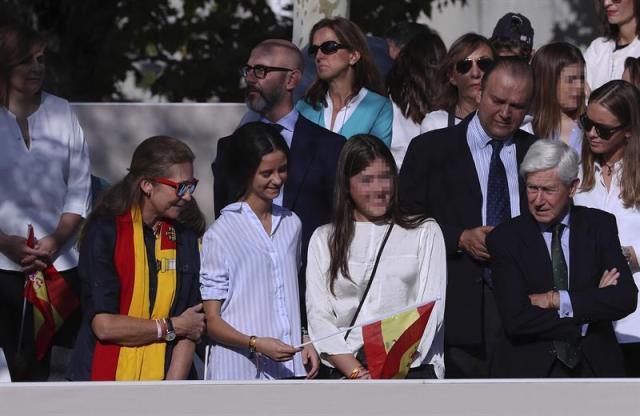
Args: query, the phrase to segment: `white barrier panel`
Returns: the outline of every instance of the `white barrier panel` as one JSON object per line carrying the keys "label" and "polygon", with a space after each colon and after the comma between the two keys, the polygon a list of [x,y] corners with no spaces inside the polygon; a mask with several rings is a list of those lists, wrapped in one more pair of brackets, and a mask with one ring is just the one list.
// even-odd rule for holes
{"label": "white barrier panel", "polygon": [[248,415],[252,416],[273,415],[325,415],[338,416],[368,415],[409,416],[413,415],[560,416],[577,415],[581,416],[638,415],[640,411],[640,381],[631,379],[613,379],[609,380],[528,380],[506,381],[499,380],[459,381],[321,381],[225,382],[89,383],[26,383],[0,384],[0,415],[63,415],[67,416],[84,415],[98,416],[135,415],[173,416],[190,415]]}
{"label": "white barrier panel", "polygon": [[210,166],[216,155],[217,140],[233,132],[246,111],[245,104],[234,103],[74,103],[73,107],[76,112],[89,146],[90,152],[92,173],[114,183],[126,175],[134,149],[142,140],[155,135],[168,135],[185,141],[195,153],[196,157],[194,174],[200,181],[195,195],[208,223],[213,221],[213,178]]}

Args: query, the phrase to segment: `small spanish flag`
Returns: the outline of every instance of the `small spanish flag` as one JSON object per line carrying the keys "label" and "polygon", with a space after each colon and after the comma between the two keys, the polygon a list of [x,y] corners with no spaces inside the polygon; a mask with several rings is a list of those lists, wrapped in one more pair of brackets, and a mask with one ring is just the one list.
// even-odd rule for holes
{"label": "small spanish flag", "polygon": [[363,340],[368,369],[373,379],[404,379],[408,373],[411,364],[414,360],[421,340],[433,309],[435,301],[407,310],[363,326]]}
{"label": "small spanish flag", "polygon": [[[79,300],[54,266],[50,265],[46,269],[29,274],[25,284],[24,295],[27,301],[33,305],[34,327],[34,334],[37,360],[41,360],[45,357],[56,331],[62,326],[64,322],[79,305]],[[34,247],[35,241],[33,227],[29,224],[27,243],[28,247]]]}

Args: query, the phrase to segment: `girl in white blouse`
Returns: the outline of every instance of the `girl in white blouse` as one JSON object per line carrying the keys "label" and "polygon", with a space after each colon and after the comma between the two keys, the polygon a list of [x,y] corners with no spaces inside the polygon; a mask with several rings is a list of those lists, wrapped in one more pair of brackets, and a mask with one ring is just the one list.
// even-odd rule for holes
{"label": "girl in white blouse", "polygon": [[[446,280],[446,262],[443,235],[435,221],[418,218],[407,218],[397,210],[397,171],[392,154],[378,139],[370,135],[357,135],[347,142],[339,158],[334,196],[334,218],[332,223],[318,228],[311,238],[306,275],[307,283],[306,296],[309,332],[312,339],[318,339],[350,324],[360,303],[371,275],[375,259],[387,231],[393,225],[379,262],[373,281],[356,321],[363,322],[407,306],[439,297],[421,341],[407,378],[441,378],[444,374],[443,349],[443,321]],[[343,376],[355,379],[366,379],[370,376],[358,353],[363,345],[362,330],[358,328],[350,332],[346,340],[342,334],[314,343],[321,355],[329,377]]]}
{"label": "girl in white blouse", "polygon": [[[585,134],[582,149],[581,182],[579,191],[574,198],[574,204],[597,208],[612,213],[616,217],[622,249],[631,269],[636,285],[640,285],[640,270],[637,256],[640,249],[640,107],[640,94],[637,89],[625,81],[618,80],[609,82],[592,92],[586,113],[580,118]],[[640,377],[640,311],[636,311],[614,324],[616,335],[625,355],[625,364],[628,376]]]}
{"label": "girl in white blouse", "polygon": [[294,213],[273,203],[286,180],[289,150],[285,141],[275,128],[259,122],[246,124],[237,130],[229,144],[226,166],[229,187],[236,201],[223,209],[219,218],[206,232],[203,241],[200,279],[209,336],[215,341],[209,359],[209,374],[211,379],[273,379],[315,376],[319,363],[318,357],[312,345],[301,348],[293,347],[302,343],[297,270],[300,266],[301,222]]}

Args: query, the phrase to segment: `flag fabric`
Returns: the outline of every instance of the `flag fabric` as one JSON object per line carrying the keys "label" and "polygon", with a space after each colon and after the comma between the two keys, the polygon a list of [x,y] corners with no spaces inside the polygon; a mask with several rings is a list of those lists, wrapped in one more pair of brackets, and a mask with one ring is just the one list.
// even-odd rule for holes
{"label": "flag fabric", "polygon": [[[176,229],[168,222],[157,222],[156,227],[155,255],[158,279],[154,306],[151,312],[149,295],[150,287],[149,269],[143,231],[142,215],[139,207],[135,206],[128,212],[116,217],[116,242],[114,252],[114,264],[120,284],[119,305],[119,314],[141,319],[161,319],[169,316],[176,292],[177,277],[176,270]],[[141,346],[129,347],[97,341],[93,355],[91,379],[95,381],[121,380],[126,381],[149,380],[163,380],[165,375],[166,342],[162,341]]]}
{"label": "flag fabric", "polygon": [[[37,360],[43,360],[51,344],[53,338],[64,322],[79,305],[79,300],[64,279],[52,264],[46,269],[29,274],[26,281],[24,292],[25,299],[33,305],[34,329],[34,335]],[[29,225],[28,230],[27,245],[33,249],[35,243],[33,227]]]}
{"label": "flag fabric", "polygon": [[435,301],[404,311],[363,326],[362,332],[363,334],[364,348],[368,369],[373,379],[400,379],[405,378],[414,359],[434,306]]}

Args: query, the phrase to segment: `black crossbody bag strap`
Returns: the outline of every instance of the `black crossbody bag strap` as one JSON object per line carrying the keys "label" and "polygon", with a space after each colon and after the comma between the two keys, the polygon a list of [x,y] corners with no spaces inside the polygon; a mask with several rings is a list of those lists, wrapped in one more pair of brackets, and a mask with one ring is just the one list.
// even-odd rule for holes
{"label": "black crossbody bag strap", "polygon": [[[368,293],[376,273],[377,269],[382,253],[392,229],[395,224],[391,223],[385,235],[378,252],[371,275],[366,288],[354,315],[348,327],[352,327],[355,323]],[[344,338],[346,342],[348,337],[351,332],[351,328],[345,334]]]}
{"label": "black crossbody bag strap", "polygon": [[454,109],[448,112],[448,121],[447,125],[448,127],[452,127],[455,126],[455,117],[456,119],[455,110],[455,106]]}

